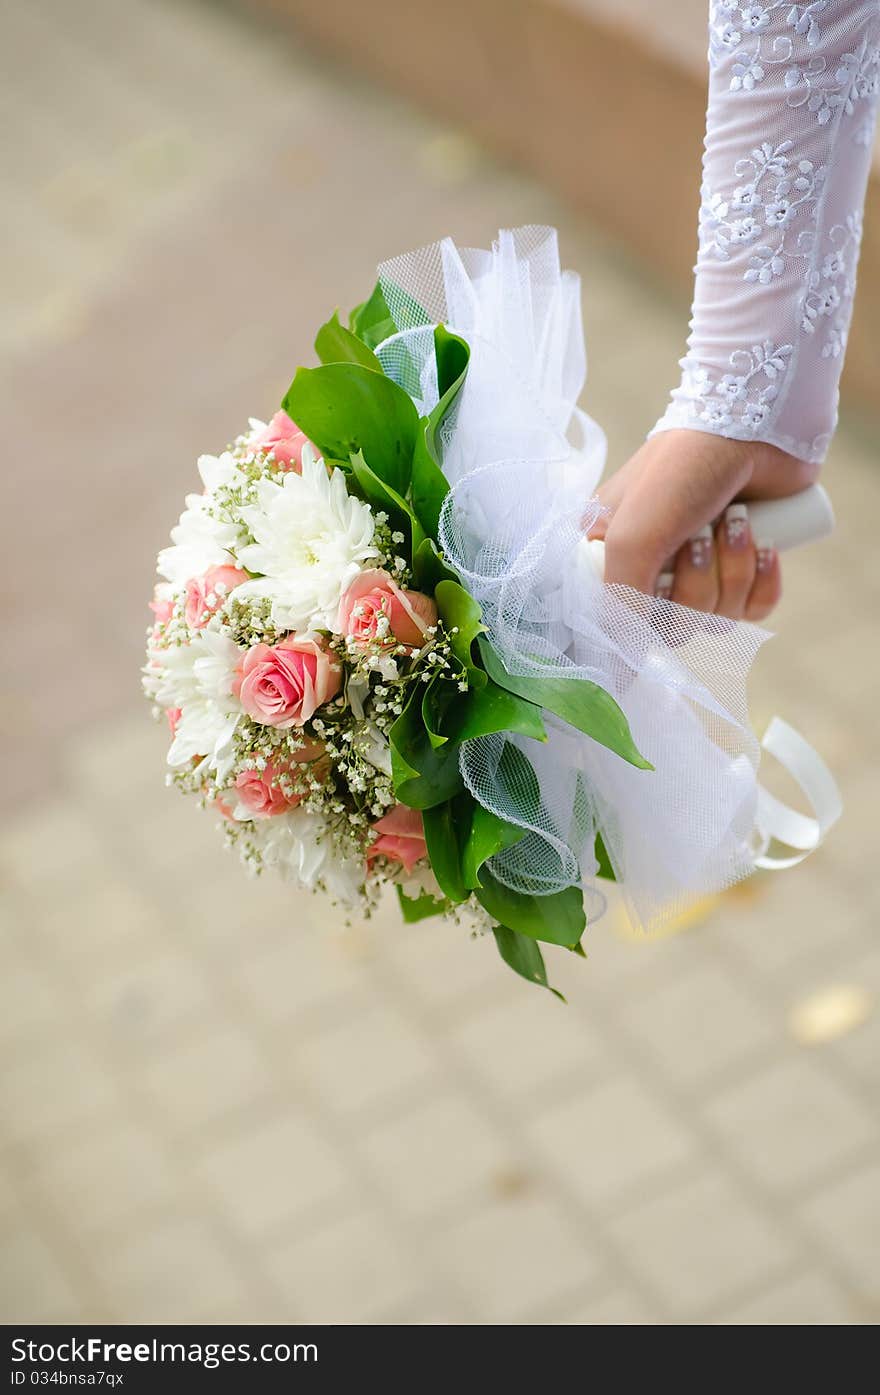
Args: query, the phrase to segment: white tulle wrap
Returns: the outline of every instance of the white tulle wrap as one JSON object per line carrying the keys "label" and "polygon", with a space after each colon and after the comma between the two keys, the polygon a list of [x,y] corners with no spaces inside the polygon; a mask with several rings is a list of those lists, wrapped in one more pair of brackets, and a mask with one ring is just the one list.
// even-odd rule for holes
{"label": "white tulle wrap", "polygon": [[[749,726],[746,677],[767,632],[694,612],[600,580],[583,535],[600,508],[594,494],[605,464],[605,434],[576,404],[586,378],[579,277],[560,268],[556,233],[547,227],[502,231],[491,251],[460,249],[449,239],[380,266],[383,291],[399,331],[377,349],[384,368],[411,393],[425,414],[438,402],[432,326],[442,322],[469,342],[472,357],[465,386],[444,428],[443,465],[451,487],[440,521],[440,547],[482,609],[491,641],[511,674],[590,680],[612,694],[625,713],[638,748],[655,769],[640,770],[564,722],[547,713],[548,742],[496,735],[466,742],[461,750],[462,779],[479,803],[527,830],[526,838],[492,859],[493,874],[515,890],[547,894],[582,882],[588,915],[600,913],[605,901],[596,883],[595,836],[599,831],[635,922],[650,929],[679,914],[694,899],[723,889],[771,860],[767,850],[772,832],[788,833],[798,858],[816,843],[835,813],[830,795],[816,820],[804,818],[759,794],[760,743]],[[516,762],[501,759],[505,739],[519,745],[537,775],[539,796]],[[809,797],[822,777],[808,771],[800,777]]]}

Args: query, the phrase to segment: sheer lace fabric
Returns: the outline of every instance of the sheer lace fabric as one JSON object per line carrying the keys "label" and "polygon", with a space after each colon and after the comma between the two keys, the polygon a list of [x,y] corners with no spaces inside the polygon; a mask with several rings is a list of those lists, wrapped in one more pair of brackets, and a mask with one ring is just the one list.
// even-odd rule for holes
{"label": "sheer lace fabric", "polygon": [[807,4],[775,3],[743,4],[736,0],[712,0],[710,7],[710,76],[693,315],[681,381],[654,432],[683,426],[738,439],[765,440],[807,461],[821,462],[836,424],[838,389],[854,295],[863,210],[880,88],[880,0],[816,0]]}

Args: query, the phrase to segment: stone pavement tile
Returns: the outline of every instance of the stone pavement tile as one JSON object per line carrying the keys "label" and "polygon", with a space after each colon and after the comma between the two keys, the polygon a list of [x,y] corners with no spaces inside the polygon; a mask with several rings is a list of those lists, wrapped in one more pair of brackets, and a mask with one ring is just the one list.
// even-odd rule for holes
{"label": "stone pavement tile", "polygon": [[18,1194],[12,1179],[10,1163],[0,1155],[0,1220],[5,1226],[8,1220],[19,1208],[20,1204]]}
{"label": "stone pavement tile", "polygon": [[254,1104],[263,1098],[272,1083],[268,1068],[250,1033],[234,1023],[221,1022],[200,1033],[196,1039],[156,1054],[132,1069],[133,1078],[143,1086],[156,1108],[176,1133],[192,1135],[230,1113]]}
{"label": "stone pavement tile", "polygon": [[623,1199],[665,1175],[672,1175],[695,1155],[696,1144],[685,1123],[679,1120],[635,1078],[622,1076],[605,1084],[580,1090],[565,1102],[535,1112],[524,1124],[549,1173],[556,1176],[586,1203],[604,1208]]}
{"label": "stone pavement tile", "polygon": [[91,883],[111,870],[101,829],[78,809],[67,797],[41,802],[39,809],[20,812],[16,818],[5,822],[0,840],[0,865],[11,884],[46,895]]}
{"label": "stone pavement tile", "polygon": [[835,1181],[818,1192],[801,1206],[800,1214],[807,1227],[823,1248],[861,1290],[875,1308],[875,1320],[880,1308],[880,1166],[875,1164]]}
{"label": "stone pavement tile", "polygon": [[265,1119],[232,1129],[227,1137],[209,1140],[193,1161],[193,1175],[229,1226],[242,1238],[259,1241],[295,1220],[305,1220],[323,1212],[330,1215],[334,1203],[351,1193],[356,1181],[350,1168],[314,1123],[292,1104],[280,1106]]}
{"label": "stone pavement tile", "polygon": [[309,1323],[373,1323],[383,1320],[385,1314],[416,1299],[424,1273],[424,1260],[417,1264],[397,1238],[383,1213],[373,1209],[361,1209],[329,1219],[321,1228],[279,1244],[274,1242],[261,1256],[261,1262],[281,1296],[285,1319]]}
{"label": "stone pavement tile", "polygon": [[535,1319],[534,1310],[540,1309],[543,1316],[597,1276],[598,1260],[556,1201],[531,1192],[506,1201],[497,1200],[464,1219],[440,1228],[433,1244],[446,1271],[467,1296],[479,1320],[488,1323],[518,1323]]}
{"label": "stone pavement tile", "polygon": [[183,1035],[192,1034],[193,1028],[215,1015],[214,989],[202,966],[183,949],[157,945],[154,957],[146,964],[129,964],[94,975],[82,991],[80,1002],[85,1013],[114,1052],[143,1056]]}
{"label": "stone pavement tile", "polygon": [[118,868],[94,873],[90,882],[75,882],[66,890],[30,889],[25,904],[30,943],[35,957],[44,958],[66,982],[70,993],[78,993],[83,979],[92,980],[114,964],[129,963],[133,955],[145,958],[153,956],[162,931],[161,915]]}
{"label": "stone pavement tile", "polygon": [[602,917],[587,929],[584,944],[587,956],[586,961],[565,953],[552,956],[553,972],[548,977],[564,992],[572,1007],[591,1016],[594,1002],[600,1007],[607,1002],[629,997],[646,985],[653,989],[660,981],[674,981],[683,967],[712,958],[712,924],[701,917],[697,931],[688,928],[680,933],[650,936],[632,930],[622,903],[610,888],[608,908]]}
{"label": "stone pavement tile", "polygon": [[834,983],[849,985],[866,994],[868,1014],[863,1022],[828,1044],[832,1056],[844,1068],[863,1080],[866,1084],[875,1087],[880,1079],[880,952],[873,948],[866,954],[851,957],[845,965],[835,966]]}
{"label": "stone pavement tile", "polygon": [[791,875],[768,875],[760,879],[762,895],[752,914],[737,915],[733,906],[725,907],[718,923],[718,932],[735,957],[765,977],[783,979],[789,984],[813,971],[816,964],[824,959],[835,962],[866,924],[870,912],[864,900],[857,897],[841,897],[839,880],[832,874],[828,861],[828,849],[823,847]]}
{"label": "stone pavement tile", "polygon": [[116,1234],[111,1242],[91,1249],[88,1257],[103,1291],[103,1299],[115,1320],[131,1323],[196,1322],[220,1309],[225,1309],[227,1322],[246,1300],[247,1278],[214,1229],[194,1215],[173,1215],[156,1222]]}
{"label": "stone pavement tile", "polygon": [[0,1038],[4,1051],[42,1039],[54,1031],[62,1016],[62,1000],[55,985],[48,979],[43,969],[29,963],[21,949],[11,941],[3,946],[3,1008],[0,1014]]}
{"label": "stone pavement tile", "polygon": [[[602,1070],[607,1060],[607,1049],[598,1030],[548,992],[529,991],[526,984],[517,980],[499,1001],[475,1001],[472,1011],[451,1029],[448,1040],[465,1057],[469,1069],[495,1093],[513,1100],[531,1101],[548,1090],[556,1093]],[[579,967],[588,974],[590,965],[581,963]]]}
{"label": "stone pavement tile", "polygon": [[820,1274],[806,1274],[778,1285],[737,1307],[722,1320],[725,1325],[851,1325],[861,1320],[858,1308],[847,1300],[846,1295],[834,1281]]}
{"label": "stone pavement tile", "polygon": [[88,728],[68,745],[65,764],[76,787],[95,808],[106,813],[112,808],[114,823],[125,822],[138,827],[143,814],[144,800],[161,804],[163,812],[177,792],[166,788],[164,782],[164,764],[169,742],[167,724],[150,722],[147,710],[143,709],[94,728]]}
{"label": "stone pavement tile", "polygon": [[608,1227],[627,1263],[654,1292],[659,1303],[675,1319],[697,1319],[710,1308],[735,1299],[791,1264],[793,1249],[781,1226],[751,1204],[723,1174],[707,1170],[698,1178],[668,1192],[612,1221]]}
{"label": "stone pavement tile", "polygon": [[767,1186],[784,1189],[817,1180],[877,1139],[877,1127],[867,1106],[817,1058],[804,1058],[774,1062],[758,1074],[718,1094],[705,1104],[705,1115],[723,1145],[748,1173]]}
{"label": "stone pavement tile", "polygon": [[109,1064],[88,1045],[74,1038],[50,1039],[7,1061],[0,1078],[0,1131],[12,1140],[25,1142],[40,1139],[44,1147],[53,1147],[60,1138],[67,1147],[75,1136],[85,1134],[122,1108],[120,1088]]}
{"label": "stone pavement tile", "polygon": [[426,920],[412,925],[400,925],[383,937],[382,953],[406,987],[430,1006],[453,1009],[460,1003],[480,1001],[485,990],[497,982],[499,973],[509,972],[501,962],[491,937],[470,938],[466,930],[459,926]]}
{"label": "stone pavement tile", "polygon": [[69,1323],[83,1320],[80,1300],[74,1284],[55,1250],[33,1229],[21,1223],[0,1236],[0,1308],[4,1323],[22,1322],[35,1323]]}
{"label": "stone pavement tile", "polygon": [[395,1120],[363,1131],[354,1145],[393,1207],[411,1217],[425,1218],[475,1199],[486,1200],[495,1179],[520,1161],[502,1134],[470,1102],[455,1094],[439,1092],[420,1106],[412,1107]]}
{"label": "stone pavement tile", "polygon": [[393,1004],[379,1001],[362,1012],[355,1013],[339,1024],[313,1030],[295,1046],[292,1052],[292,1064],[297,1079],[328,1111],[363,1121],[374,1111],[404,1099],[414,1100],[434,1087],[443,1072],[437,1053]]}
{"label": "stone pavement tile", "polygon": [[843,1066],[855,1076],[861,1078],[865,1084],[875,1089],[880,1081],[880,1016],[875,1002],[871,1018],[841,1039],[835,1042],[831,1049],[834,1055]]}
{"label": "stone pavement tile", "polygon": [[652,1325],[658,1321],[658,1317],[647,1302],[632,1290],[611,1285],[597,1287],[591,1295],[584,1298],[570,1309],[566,1309],[558,1321],[572,1325]]}
{"label": "stone pavement tile", "polygon": [[29,1187],[50,1208],[62,1214],[65,1226],[86,1241],[97,1234],[119,1233],[144,1211],[175,1202],[182,1185],[173,1157],[158,1136],[143,1123],[133,1118],[120,1118],[91,1132],[83,1139],[66,1141],[64,1148],[34,1148],[26,1153]]}
{"label": "stone pavement tile", "polygon": [[730,970],[718,965],[703,965],[683,972],[674,983],[663,986],[648,997],[640,997],[621,1006],[619,1020],[633,1040],[637,1042],[645,1058],[655,1063],[678,1087],[694,1088],[707,1085],[714,1077],[765,1051],[774,1040],[774,1025],[771,1015],[756,1001],[755,996]]}
{"label": "stone pavement tile", "polygon": [[334,1021],[359,1007],[369,998],[370,983],[362,965],[347,951],[345,937],[329,927],[306,926],[243,960],[240,965],[239,986],[251,1012],[272,1026],[288,1024],[295,1032],[305,1015],[312,1021]]}

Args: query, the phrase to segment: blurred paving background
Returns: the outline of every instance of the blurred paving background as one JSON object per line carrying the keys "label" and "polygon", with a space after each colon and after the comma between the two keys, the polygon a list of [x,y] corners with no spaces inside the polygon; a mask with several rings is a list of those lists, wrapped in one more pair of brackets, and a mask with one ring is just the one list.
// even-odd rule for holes
{"label": "blurred paving background", "polygon": [[[504,972],[492,946],[433,923],[403,929],[392,912],[346,930],[318,903],[268,880],[250,884],[223,850],[210,820],[163,788],[163,740],[140,697],[138,672],[155,553],[193,480],[196,454],[221,447],[252,414],[270,414],[328,310],[363,298],[379,258],[445,234],[484,246],[500,223],[556,222],[566,263],[582,272],[591,372],[585,404],[609,431],[612,464],[621,463],[657,417],[684,342],[687,296],[530,175],[493,157],[463,127],[428,116],[265,21],[263,9],[185,0],[4,0],[0,92],[5,314],[0,332],[7,574],[0,1042],[0,1314],[7,1320],[852,1324],[880,1319],[880,1138],[875,1107],[880,1058],[876,779],[880,494],[876,418],[846,416],[826,470],[841,522],[833,541],[787,565],[788,593],[752,685],[758,721],[779,710],[819,746],[842,782],[847,814],[826,847],[795,874],[752,882],[658,942],[633,941],[615,908],[590,933],[588,962],[556,954],[551,976],[569,995],[567,1008]],[[581,142],[587,183],[604,154],[599,140]]]}

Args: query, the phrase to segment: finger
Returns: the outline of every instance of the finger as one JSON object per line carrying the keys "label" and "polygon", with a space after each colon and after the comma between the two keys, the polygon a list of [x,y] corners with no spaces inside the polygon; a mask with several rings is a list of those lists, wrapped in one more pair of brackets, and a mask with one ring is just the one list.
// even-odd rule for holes
{"label": "finger", "polygon": [[647,469],[632,480],[608,528],[606,538],[606,580],[629,585],[650,594],[666,559],[674,556],[699,527],[718,515],[743,483],[743,469],[737,457],[725,457],[723,470],[711,454],[695,457],[691,454],[669,459],[663,458],[655,468]]}
{"label": "finger", "polygon": [[635,470],[628,468],[634,463],[630,460],[596,490],[596,495],[605,510],[590,526],[588,536],[591,539],[605,539],[612,516],[620,505],[626,491],[628,481],[633,477]]}
{"label": "finger", "polygon": [[676,558],[672,599],[678,603],[700,611],[714,612],[719,598],[719,580],[713,530],[708,524],[681,548]]}
{"label": "finger", "polygon": [[745,618],[751,621],[763,621],[779,603],[782,592],[782,581],[779,555],[771,543],[759,540],[756,544],[756,566],[755,579],[745,607]]}
{"label": "finger", "polygon": [[716,613],[735,619],[742,617],[755,580],[756,560],[746,505],[739,503],[727,507],[716,531],[716,543],[718,554],[719,592]]}

